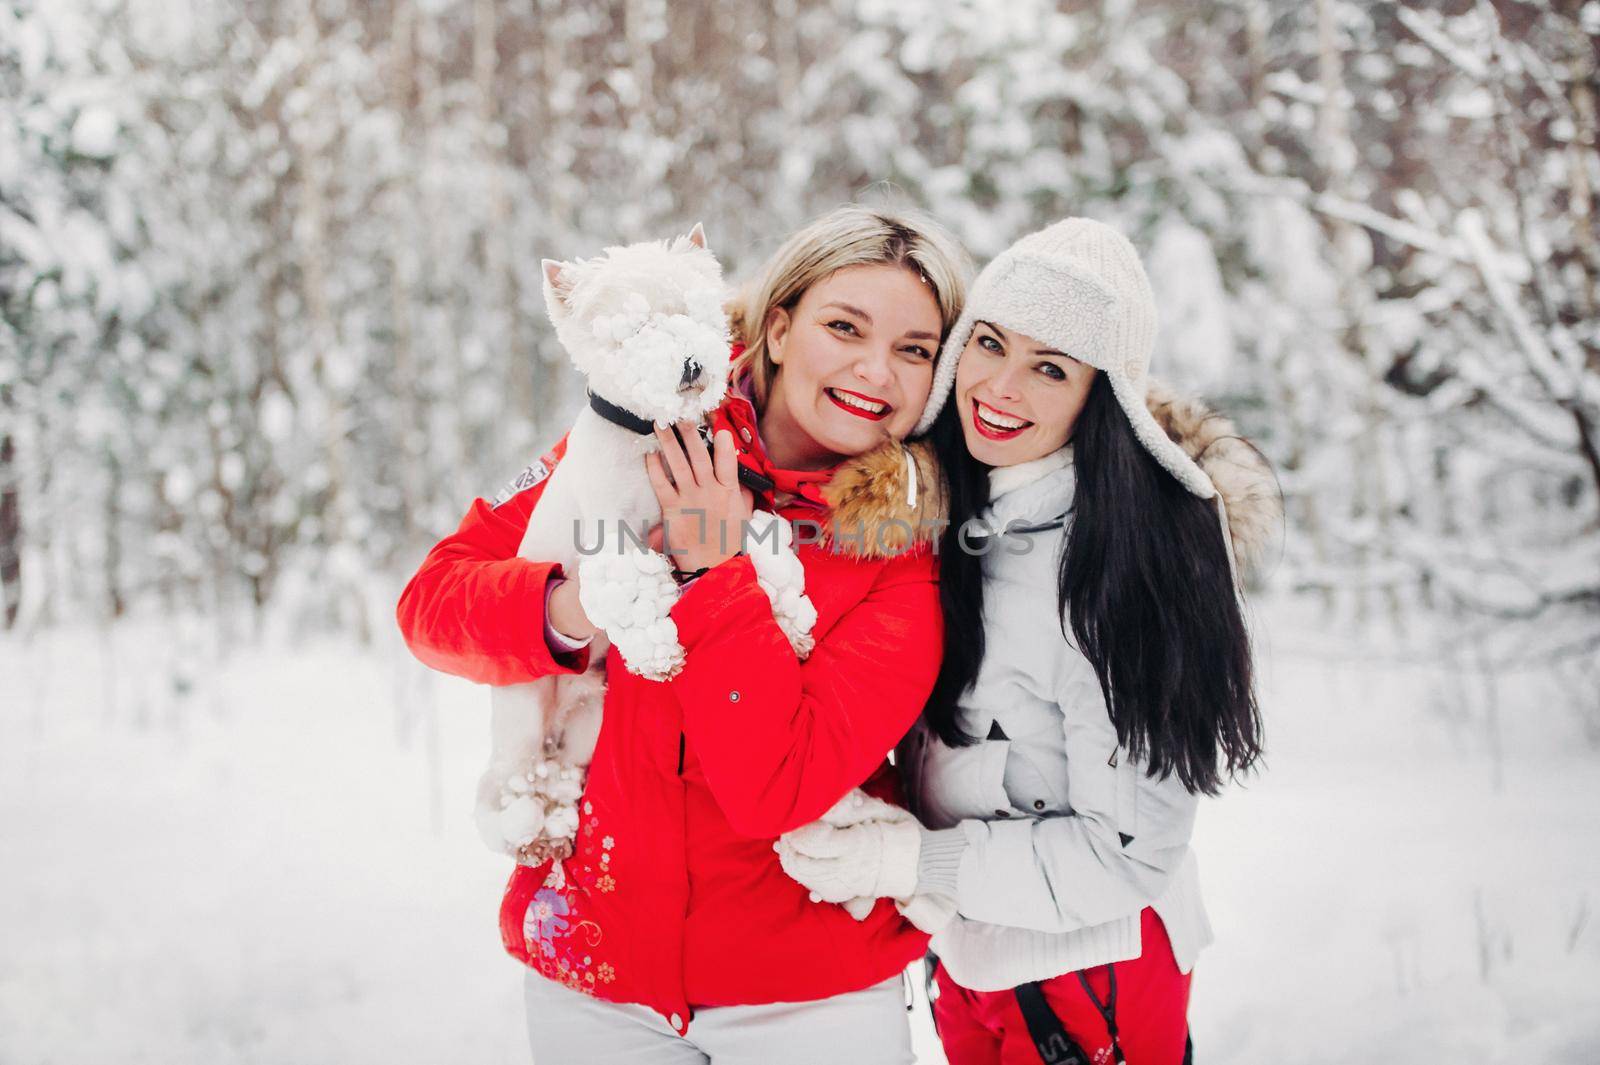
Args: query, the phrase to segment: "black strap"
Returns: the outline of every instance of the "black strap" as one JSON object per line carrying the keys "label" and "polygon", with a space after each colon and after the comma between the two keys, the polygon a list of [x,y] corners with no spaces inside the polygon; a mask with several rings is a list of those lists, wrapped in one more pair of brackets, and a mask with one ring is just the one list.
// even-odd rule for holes
{"label": "black strap", "polygon": [[1086,974],[1082,969],[1078,971],[1077,976],[1086,995],[1106,1024],[1111,1043],[1114,1061],[1119,1065],[1124,1065],[1125,1058],[1120,1047],[1115,1012],[1117,989],[1114,965],[1107,964],[1106,969],[1108,976],[1108,995],[1106,1003],[1102,1003],[1090,984]]}
{"label": "black strap", "polygon": [[775,486],[775,482],[761,474],[741,464],[738,467],[738,480],[743,486],[748,488],[758,495],[765,495],[772,492]]}
{"label": "black strap", "polygon": [[[1050,1007],[1039,984],[1032,982],[1015,987],[1015,994],[1029,1032],[1042,1059],[1049,1065],[1090,1065],[1090,1058],[1079,1043],[1072,1039],[1057,1015]],[[1119,1065],[1125,1065],[1115,1014],[1117,987],[1114,965],[1106,965],[1109,985],[1107,1000],[1102,1002],[1092,987],[1084,970],[1079,970],[1076,975],[1087,997],[1106,1024],[1114,1061]],[[1186,1055],[1191,1053],[1186,1045]]]}
{"label": "black strap", "polygon": [[1030,1035],[1043,1062],[1047,1065],[1094,1065],[1087,1053],[1067,1032],[1060,1019],[1049,1006],[1039,983],[1031,982],[1016,986],[1014,992]]}
{"label": "black strap", "polygon": [[705,575],[712,567],[701,567],[692,571],[686,571],[674,566],[670,572],[676,583],[681,585]]}
{"label": "black strap", "polygon": [[[766,495],[776,487],[774,481],[740,463],[736,469],[739,483],[758,495]],[[701,425],[698,431],[705,443],[708,451],[713,450],[712,432],[709,426]]]}
{"label": "black strap", "polygon": [[654,432],[654,424],[649,420],[641,417],[615,404],[592,392],[588,392],[589,406],[607,422],[640,435],[648,435]]}
{"label": "black strap", "polygon": [[[640,435],[650,435],[656,428],[652,422],[606,400],[597,394],[589,392],[589,406],[607,422]],[[763,475],[740,464],[738,468],[738,479],[741,484],[758,494],[769,494],[775,486],[773,481]],[[702,425],[698,431],[710,449],[711,445],[709,428]]]}

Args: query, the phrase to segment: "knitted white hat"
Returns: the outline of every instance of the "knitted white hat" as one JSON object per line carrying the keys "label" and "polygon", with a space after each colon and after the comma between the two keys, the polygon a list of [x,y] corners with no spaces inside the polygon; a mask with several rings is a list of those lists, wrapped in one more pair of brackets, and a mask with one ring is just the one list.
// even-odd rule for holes
{"label": "knitted white hat", "polygon": [[929,429],[952,391],[958,361],[978,320],[990,321],[1043,342],[1103,372],[1142,446],[1194,495],[1208,500],[1217,494],[1211,480],[1159,426],[1147,408],[1148,369],[1156,331],[1156,311],[1149,281],[1132,244],[1109,226],[1087,218],[1068,218],[1019,240],[989,263],[975,281],[961,314],[940,351],[930,398],[913,433],[920,434]]}

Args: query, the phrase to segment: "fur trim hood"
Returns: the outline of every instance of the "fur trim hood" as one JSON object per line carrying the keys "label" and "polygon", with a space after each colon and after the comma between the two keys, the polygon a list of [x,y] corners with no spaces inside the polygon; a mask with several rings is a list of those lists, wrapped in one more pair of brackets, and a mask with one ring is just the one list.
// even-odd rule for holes
{"label": "fur trim hood", "polygon": [[944,475],[930,442],[923,439],[904,443],[888,441],[841,464],[822,492],[831,509],[829,537],[833,550],[857,558],[890,558],[914,547],[931,546],[941,533],[948,513]]}
{"label": "fur trim hood", "polygon": [[[945,482],[930,442],[922,438],[904,444],[890,441],[843,463],[822,492],[832,509],[830,539],[835,550],[859,558],[891,557],[911,547],[931,545],[949,521]],[[1240,571],[1249,572],[1260,566],[1282,523],[1281,499],[1273,472],[1261,454],[1238,432],[1232,421],[1191,397],[1184,397],[1152,378],[1145,403],[1158,426],[1199,466],[1214,484],[1225,507],[1232,548]]]}
{"label": "fur trim hood", "polygon": [[1235,558],[1242,574],[1258,570],[1282,523],[1282,502],[1274,472],[1259,451],[1238,431],[1233,422],[1195,398],[1180,396],[1162,382],[1151,378],[1146,403],[1159,428],[1187,454],[1211,480],[1225,506],[1228,530]]}

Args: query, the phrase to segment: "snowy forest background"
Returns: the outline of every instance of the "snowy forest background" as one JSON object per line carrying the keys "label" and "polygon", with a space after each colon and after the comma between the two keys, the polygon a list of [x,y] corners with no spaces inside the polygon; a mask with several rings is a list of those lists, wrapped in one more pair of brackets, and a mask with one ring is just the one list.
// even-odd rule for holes
{"label": "snowy forest background", "polygon": [[[497,956],[492,912],[503,869],[470,838],[470,784],[487,728],[483,692],[425,672],[398,645],[392,605],[427,547],[559,435],[580,393],[543,313],[537,264],[704,224],[730,276],[745,278],[793,226],[846,199],[915,203],[951,227],[980,262],[1044,221],[1086,213],[1120,226],[1146,254],[1164,322],[1155,371],[1229,411],[1276,464],[1289,509],[1282,549],[1256,588],[1270,750],[1265,774],[1207,809],[1199,842],[1220,942],[1202,961],[1192,1013],[1201,1058],[1246,1060],[1595,1061],[1600,1025],[1575,989],[1600,979],[1600,937],[1591,918],[1600,866],[1600,122],[1600,3],[1233,0],[1055,3],[1038,0],[696,0],[0,0],[0,943],[0,1061],[526,1060],[513,966]],[[939,1061],[921,1013],[919,1052]]]}

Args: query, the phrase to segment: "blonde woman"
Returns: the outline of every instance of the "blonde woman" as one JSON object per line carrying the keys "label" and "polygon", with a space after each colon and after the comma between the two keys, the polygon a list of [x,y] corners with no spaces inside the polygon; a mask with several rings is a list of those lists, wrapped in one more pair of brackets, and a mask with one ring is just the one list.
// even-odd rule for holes
{"label": "blonde woman", "polygon": [[[687,662],[675,679],[658,684],[610,667],[602,727],[587,781],[575,854],[563,863],[563,886],[547,885],[547,866],[516,868],[503,898],[500,929],[506,950],[529,966],[525,996],[536,1063],[900,1063],[912,1061],[899,974],[924,951],[925,938],[885,902],[858,922],[841,908],[817,906],[781,868],[772,844],[780,834],[816,819],[856,786],[890,787],[884,756],[916,721],[939,672],[942,626],[934,555],[940,478],[929,448],[901,444],[925,415],[938,347],[962,308],[965,259],[950,237],[918,218],[851,206],[834,211],[791,236],[748,289],[733,317],[741,345],[727,401],[712,415],[710,448],[693,431],[661,432],[661,454],[650,463],[674,565],[691,578],[672,612]],[[507,684],[585,668],[592,626],[579,605],[575,576],[515,556],[543,481],[529,484],[496,507],[478,499],[456,533],[437,544],[403,594],[397,614],[407,642],[422,662],[482,683]],[[806,593],[817,610],[814,651],[800,662],[776,622],[736,529],[756,506],[795,522]],[[542,468],[561,460],[558,444]]]}

